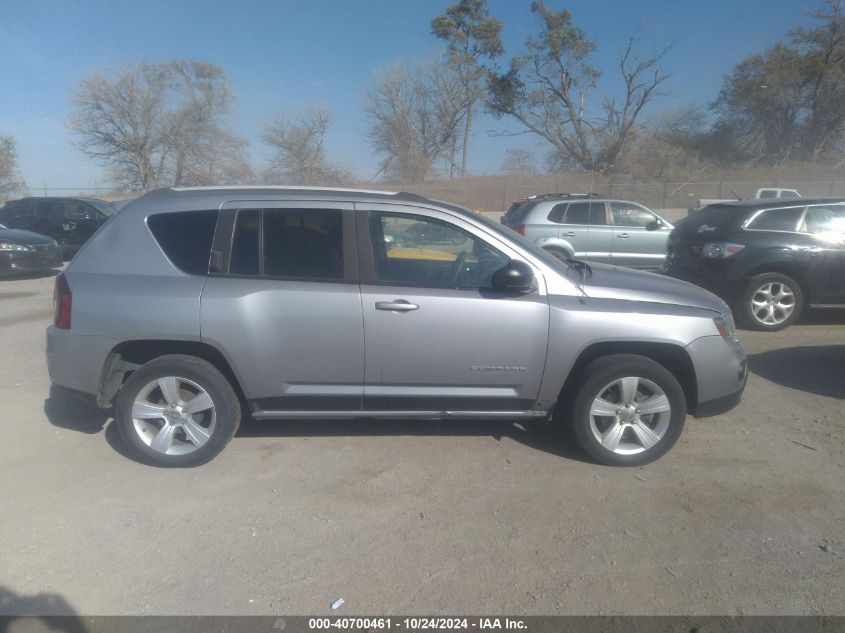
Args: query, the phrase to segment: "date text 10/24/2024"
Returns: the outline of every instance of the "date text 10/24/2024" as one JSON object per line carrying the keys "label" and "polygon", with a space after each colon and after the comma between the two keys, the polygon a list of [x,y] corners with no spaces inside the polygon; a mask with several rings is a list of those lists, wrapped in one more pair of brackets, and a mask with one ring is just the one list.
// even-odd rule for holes
{"label": "date text 10/24/2024", "polygon": [[461,618],[427,617],[397,618],[380,618],[351,617],[347,618],[308,618],[308,628],[312,630],[327,630],[332,629],[355,630],[382,630],[399,629],[412,631],[421,630],[523,630],[527,628],[526,623],[519,619],[489,617]]}

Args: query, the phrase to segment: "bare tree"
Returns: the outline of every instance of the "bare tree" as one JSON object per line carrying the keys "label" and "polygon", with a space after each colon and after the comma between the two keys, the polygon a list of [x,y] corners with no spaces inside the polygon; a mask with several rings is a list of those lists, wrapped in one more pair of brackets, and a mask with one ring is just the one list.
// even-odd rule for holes
{"label": "bare tree", "polygon": [[0,195],[19,192],[25,190],[25,185],[19,178],[18,171],[16,142],[13,136],[0,135]]}
{"label": "bare tree", "polygon": [[374,150],[383,156],[379,171],[389,178],[413,182],[422,181],[431,171],[438,160],[450,160],[460,138],[464,112],[464,101],[460,79],[447,65],[440,61],[414,65],[397,65],[383,72],[368,91],[365,106],[365,112],[368,122],[367,136]]}
{"label": "bare tree", "polygon": [[347,171],[327,160],[325,145],[325,137],[331,122],[331,112],[324,106],[318,105],[302,111],[294,122],[282,116],[278,117],[264,129],[263,141],[275,149],[275,154],[271,160],[271,165],[267,175],[268,180],[291,184],[310,185],[324,185],[341,184],[350,178]]}
{"label": "bare tree", "polygon": [[601,75],[588,61],[596,46],[585,32],[573,24],[568,10],[554,11],[546,7],[542,0],[533,0],[531,9],[541,23],[538,36],[529,36],[526,44],[528,54],[512,59],[508,72],[490,78],[490,108],[494,115],[512,117],[522,124],[524,131],[535,133],[549,142],[562,162],[573,161],[585,169],[605,171],[610,170],[647,104],[660,94],[659,88],[669,76],[661,71],[661,61],[668,51],[666,47],[647,57],[640,57],[636,51],[636,35],[630,38],[618,62],[618,71],[623,83],[622,98],[604,98],[599,114],[592,114],[588,108],[590,95]]}
{"label": "bare tree", "polygon": [[76,144],[84,153],[102,163],[118,186],[143,190],[169,184],[208,184],[229,178],[235,173],[244,178],[243,167],[248,164],[245,152],[246,143],[226,128],[225,119],[230,115],[233,98],[226,75],[218,66],[196,61],[175,61],[162,64],[142,62],[136,66],[125,65],[106,75],[94,71],[79,81],[73,95],[74,108],[68,123],[77,138]]}
{"label": "bare tree", "polygon": [[516,149],[512,148],[506,150],[505,158],[501,169],[503,173],[513,175],[535,174],[537,168],[536,157],[534,153],[525,149]]}

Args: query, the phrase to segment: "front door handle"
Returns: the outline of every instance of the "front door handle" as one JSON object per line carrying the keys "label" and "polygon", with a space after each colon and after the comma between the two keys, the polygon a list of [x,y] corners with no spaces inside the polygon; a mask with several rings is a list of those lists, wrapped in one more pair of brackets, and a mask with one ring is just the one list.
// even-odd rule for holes
{"label": "front door handle", "polygon": [[575,237],[576,234],[573,232],[567,232],[560,234],[564,237]]}
{"label": "front door handle", "polygon": [[616,237],[623,239],[625,239],[630,237],[628,233],[619,233],[621,234],[617,234]]}
{"label": "front door handle", "polygon": [[378,310],[401,312],[406,312],[416,310],[420,307],[419,306],[403,299],[397,299],[399,300],[390,301],[376,302],[374,307]]}

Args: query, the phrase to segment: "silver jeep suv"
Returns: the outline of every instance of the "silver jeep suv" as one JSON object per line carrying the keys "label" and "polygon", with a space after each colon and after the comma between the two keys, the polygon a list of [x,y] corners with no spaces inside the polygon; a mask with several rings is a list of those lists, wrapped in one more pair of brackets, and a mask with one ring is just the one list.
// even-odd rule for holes
{"label": "silver jeep suv", "polygon": [[669,233],[674,228],[672,224],[649,209],[635,202],[600,197],[596,194],[568,194],[564,193],[533,196],[513,205],[502,218],[501,222],[563,260],[577,258],[592,262],[607,263],[635,268],[658,269],[664,261]]}
{"label": "silver jeep suv", "polygon": [[129,448],[141,460],[160,466],[194,466],[212,459],[233,436],[244,414],[260,419],[351,418],[540,419],[571,426],[580,445],[595,461],[634,466],[660,457],[679,439],[687,414],[712,415],[736,405],[746,382],[746,357],[735,335],[730,310],[717,296],[684,282],[626,268],[561,261],[508,229],[466,209],[409,194],[346,190],[267,188],[164,189],[144,195],[113,216],[81,250],[56,281],[54,325],[47,332],[48,367],[54,385],[93,395],[101,407],[113,406],[116,425]]}

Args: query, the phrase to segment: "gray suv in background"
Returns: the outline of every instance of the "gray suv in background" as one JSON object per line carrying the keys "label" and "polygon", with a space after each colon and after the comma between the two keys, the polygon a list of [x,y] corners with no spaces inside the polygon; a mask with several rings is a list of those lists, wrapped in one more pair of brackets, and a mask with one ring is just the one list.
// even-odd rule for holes
{"label": "gray suv in background", "polygon": [[735,335],[731,313],[722,299],[685,282],[624,268],[559,260],[532,242],[470,210],[410,194],[303,188],[203,188],[156,190],[130,203],[84,245],[55,284],[55,322],[47,332],[47,358],[53,384],[93,396],[101,407],[113,406],[117,428],[132,452],[143,461],[162,466],[194,466],[210,460],[231,440],[244,414],[257,419],[388,418],[548,420],[571,427],[580,446],[594,459],[605,464],[638,465],[662,456],[680,436],[687,414],[713,415],[736,405],[746,382],[746,357]]}
{"label": "gray suv in background", "polygon": [[674,227],[666,220],[642,205],[628,201],[603,198],[593,194],[546,194],[531,197],[513,205],[500,221],[562,260],[577,258],[592,262],[609,263],[635,268],[658,269],[664,261],[668,236]]}

